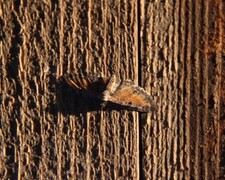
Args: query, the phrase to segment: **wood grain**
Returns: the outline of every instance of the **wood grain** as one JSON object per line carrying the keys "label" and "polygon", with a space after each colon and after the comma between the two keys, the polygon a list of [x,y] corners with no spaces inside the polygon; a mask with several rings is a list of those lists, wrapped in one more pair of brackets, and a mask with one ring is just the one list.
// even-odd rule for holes
{"label": "wood grain", "polygon": [[150,3],[142,1],[140,6],[141,22],[140,35],[141,42],[142,72],[143,76],[142,83],[146,88],[151,87],[151,91],[156,94],[156,100],[159,107],[157,112],[147,119],[141,120],[141,136],[142,142],[141,149],[141,177],[149,179],[216,179],[224,177],[224,172],[220,166],[221,158],[224,153],[224,149],[219,147],[222,142],[220,131],[222,122],[220,109],[221,105],[221,97],[222,85],[221,73],[224,68],[222,65],[224,50],[222,46],[224,43],[224,25],[222,11],[225,8],[221,1],[206,1],[202,2],[184,1],[161,1]]}
{"label": "wood grain", "polygon": [[[225,179],[225,135],[225,93],[224,18],[224,2],[220,0],[192,1],[188,0],[168,1],[123,1],[116,0],[88,1],[84,0],[74,1],[22,1],[14,1],[0,2],[0,105],[0,179],[183,179]],[[147,114],[123,110],[108,109],[103,111],[99,109],[99,102],[77,96],[71,88],[58,82],[58,78],[65,73],[74,73],[87,74],[94,73],[109,77],[114,74],[123,79],[130,79],[147,90],[157,105],[157,110]]]}

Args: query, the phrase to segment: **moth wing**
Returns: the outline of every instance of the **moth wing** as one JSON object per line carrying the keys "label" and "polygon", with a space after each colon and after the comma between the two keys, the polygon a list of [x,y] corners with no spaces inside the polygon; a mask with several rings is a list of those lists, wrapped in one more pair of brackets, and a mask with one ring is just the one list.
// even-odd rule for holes
{"label": "moth wing", "polygon": [[121,84],[122,85],[118,86],[117,90],[113,92],[110,96],[109,101],[129,107],[130,109],[139,111],[144,112],[149,112],[152,108],[153,106],[151,98],[147,92],[142,88],[134,85],[129,82],[121,83]]}
{"label": "moth wing", "polygon": [[72,87],[78,90],[83,91],[87,91],[94,94],[101,94],[105,91],[108,81],[108,79],[104,77],[96,76],[95,75],[85,76],[74,74],[67,74],[63,76],[59,79],[62,79],[68,84]]}

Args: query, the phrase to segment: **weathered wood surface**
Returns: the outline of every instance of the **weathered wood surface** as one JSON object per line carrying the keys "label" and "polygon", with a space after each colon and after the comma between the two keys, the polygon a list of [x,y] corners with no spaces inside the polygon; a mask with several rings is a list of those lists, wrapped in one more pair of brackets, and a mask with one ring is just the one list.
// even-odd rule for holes
{"label": "weathered wood surface", "polygon": [[[225,179],[225,83],[224,18],[225,6],[222,0],[193,1],[187,0],[171,1],[112,1],[54,1],[0,1],[0,57],[1,61],[0,82],[1,103],[0,110],[0,178],[37,179],[188,179]],[[65,73],[73,72],[86,74],[97,73],[106,76],[116,73],[123,79],[131,79],[137,84],[145,88],[152,96],[157,106],[157,110],[148,115],[124,110],[106,110],[102,111],[95,106],[95,102],[90,102],[74,95],[70,87],[58,85],[57,78]]]}
{"label": "weathered wood surface", "polygon": [[156,102],[159,108],[153,119],[149,122],[140,120],[141,124],[142,160],[141,175],[150,179],[158,178],[175,179],[214,179],[220,177],[224,177],[224,159],[222,160],[224,153],[223,137],[224,133],[224,121],[221,117],[224,112],[224,97],[222,97],[224,90],[222,75],[224,72],[224,19],[222,19],[222,13],[224,13],[224,3],[221,1],[177,1],[171,2],[142,4],[141,7],[141,54],[142,56],[144,77],[148,78],[151,73],[152,77],[152,92],[157,94]]}

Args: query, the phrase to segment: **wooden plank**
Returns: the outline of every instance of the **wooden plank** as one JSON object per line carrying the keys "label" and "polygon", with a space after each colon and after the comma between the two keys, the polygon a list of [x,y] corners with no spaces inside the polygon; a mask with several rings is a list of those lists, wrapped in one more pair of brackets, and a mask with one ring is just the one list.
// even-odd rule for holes
{"label": "wooden plank", "polygon": [[[135,66],[136,60],[137,43],[135,38],[136,30],[136,5],[135,1],[128,2],[118,1],[100,1],[94,3],[90,1],[82,1],[72,4],[63,2],[59,7],[64,7],[61,12],[61,30],[60,34],[62,34],[60,42],[65,42],[66,46],[69,51],[61,51],[61,57],[60,61],[63,65],[59,70],[59,76],[67,72],[76,72],[85,74],[98,73],[109,77],[113,73],[120,74],[120,78],[130,78],[134,79],[137,70]],[[72,163],[69,169],[62,167],[58,175],[66,178],[68,175],[75,176],[79,179],[89,178],[98,179],[105,177],[120,178],[128,177],[133,178],[138,177],[138,147],[137,143],[138,127],[136,118],[136,114],[124,111],[120,112],[113,111],[105,112],[97,110],[98,111],[84,113],[74,112],[79,115],[69,114],[61,116],[58,120],[60,129],[59,130],[60,137],[72,136],[70,143],[66,137],[59,142],[67,155],[68,159],[63,156],[63,151],[59,152],[62,158],[59,163],[71,159]],[[60,106],[64,106],[64,96],[61,96]],[[68,103],[69,108],[76,110],[76,108],[72,103]],[[71,152],[67,150],[70,147],[64,148],[67,143],[72,146]],[[73,37],[69,38],[64,33],[72,34]],[[66,29],[69,24],[71,26],[70,31]],[[76,102],[76,97],[70,102]],[[71,8],[71,15],[67,14]],[[87,100],[86,105],[92,103]],[[69,130],[68,127],[68,119],[70,123]],[[82,108],[85,104],[79,104]],[[61,46],[65,49],[65,45]]]}
{"label": "wooden plank", "polygon": [[2,138],[1,155],[3,162],[3,167],[1,170],[1,179],[13,178],[14,179],[34,179],[42,177],[49,178],[56,178],[57,166],[57,155],[56,148],[57,146],[55,132],[57,124],[56,87],[56,67],[58,59],[58,51],[56,38],[58,37],[57,24],[57,9],[55,5],[51,3],[47,4],[39,2],[13,1],[9,1],[1,4],[2,41],[1,44],[1,66],[3,71],[1,71],[1,92],[2,96],[1,113],[1,130]]}
{"label": "wooden plank", "polygon": [[1,5],[1,19],[3,27],[3,43],[1,43],[2,54],[1,91],[2,96],[1,115],[1,165],[1,178],[40,179],[64,179],[68,178],[87,179],[105,178],[109,177],[116,178],[138,178],[138,123],[137,114],[129,111],[101,111],[97,109],[93,112],[79,112],[95,102],[84,101],[73,94],[69,87],[60,87],[57,82],[57,78],[67,72],[73,72],[86,74],[97,73],[110,77],[115,72],[122,79],[131,78],[137,83],[137,1],[101,1],[93,3],[92,1],[75,1],[71,2],[63,1],[55,3],[48,1],[10,1]]}
{"label": "wooden plank", "polygon": [[159,111],[145,119],[141,119],[141,133],[142,141],[141,177],[149,179],[215,179],[224,177],[224,165],[220,164],[222,154],[224,155],[223,145],[224,141],[223,136],[220,132],[224,129],[220,124],[221,120],[220,104],[224,101],[221,98],[221,75],[224,50],[221,45],[224,43],[223,33],[224,27],[224,20],[221,20],[224,8],[222,1],[215,1],[211,0],[202,2],[196,1],[164,1],[148,2],[143,0],[140,5],[141,23],[140,39],[141,41],[141,53],[143,68],[142,85],[151,90],[152,94],[156,94],[156,99]]}
{"label": "wooden plank", "polygon": [[[225,170],[224,156],[225,132],[224,124],[225,110],[224,82],[225,78],[224,49],[224,3],[220,0],[192,1],[188,0],[182,1],[122,1],[104,0],[96,2],[83,0],[70,2],[66,1],[54,2],[46,1],[9,1],[5,3],[0,3],[0,57],[1,61],[0,82],[0,179],[109,179],[223,179]],[[100,110],[98,102],[77,96],[69,86],[59,84],[57,78],[65,73],[74,73],[86,74],[95,73],[108,77],[115,73],[122,79],[132,79],[136,83],[144,87],[152,96],[157,105],[157,110],[148,115],[124,110]]]}

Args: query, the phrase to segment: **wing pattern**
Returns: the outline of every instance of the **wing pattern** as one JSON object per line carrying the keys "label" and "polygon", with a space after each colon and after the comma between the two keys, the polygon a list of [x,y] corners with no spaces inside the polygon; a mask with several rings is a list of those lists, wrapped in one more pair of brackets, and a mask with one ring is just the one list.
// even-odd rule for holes
{"label": "wing pattern", "polygon": [[151,99],[150,95],[142,88],[133,84],[130,80],[124,81],[118,80],[114,74],[111,78],[109,78],[103,77],[91,75],[92,76],[81,76],[74,74],[67,74],[63,76],[59,79],[62,79],[71,86],[76,89],[80,91],[85,91],[93,96],[103,101],[112,103],[117,104],[128,107],[128,109],[136,111],[144,112],[148,112],[154,108],[153,102]]}

